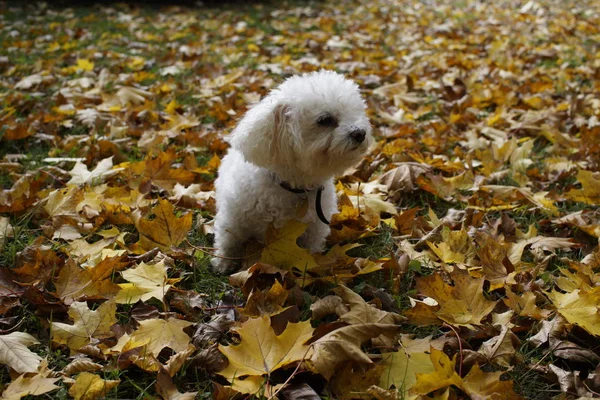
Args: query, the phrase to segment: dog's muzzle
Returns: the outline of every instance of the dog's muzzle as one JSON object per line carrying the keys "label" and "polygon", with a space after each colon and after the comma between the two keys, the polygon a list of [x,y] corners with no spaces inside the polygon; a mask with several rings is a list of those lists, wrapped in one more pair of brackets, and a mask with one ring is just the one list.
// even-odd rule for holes
{"label": "dog's muzzle", "polygon": [[350,139],[354,142],[358,144],[360,144],[365,140],[366,136],[366,132],[364,129],[356,128],[351,131],[348,135]]}

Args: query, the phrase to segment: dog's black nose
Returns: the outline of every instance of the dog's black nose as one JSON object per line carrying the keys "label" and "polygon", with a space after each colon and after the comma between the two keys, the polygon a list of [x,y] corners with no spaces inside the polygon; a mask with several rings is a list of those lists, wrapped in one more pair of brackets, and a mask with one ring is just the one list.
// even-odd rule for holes
{"label": "dog's black nose", "polygon": [[364,129],[356,128],[357,129],[353,129],[349,134],[349,137],[354,141],[358,143],[362,143],[365,139],[366,135],[366,131]]}

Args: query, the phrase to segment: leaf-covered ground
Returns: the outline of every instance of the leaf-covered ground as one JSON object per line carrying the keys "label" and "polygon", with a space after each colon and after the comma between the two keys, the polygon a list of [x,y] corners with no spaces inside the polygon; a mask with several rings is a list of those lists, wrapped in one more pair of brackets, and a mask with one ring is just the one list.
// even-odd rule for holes
{"label": "leaf-covered ground", "polygon": [[[124,4],[63,7],[33,2],[0,2],[0,185],[0,349],[2,400],[38,395],[54,399],[331,398],[340,399],[551,399],[600,397],[600,4],[596,1],[345,1],[189,5],[148,8]],[[215,210],[213,183],[228,133],[248,107],[288,76],[321,68],[335,69],[358,81],[364,93],[378,141],[362,163],[338,180],[340,213],[333,218],[328,253],[311,255],[294,244],[305,227],[295,224],[270,234],[265,247],[252,250],[256,265],[229,278],[212,275],[207,266],[212,251],[211,223]]]}

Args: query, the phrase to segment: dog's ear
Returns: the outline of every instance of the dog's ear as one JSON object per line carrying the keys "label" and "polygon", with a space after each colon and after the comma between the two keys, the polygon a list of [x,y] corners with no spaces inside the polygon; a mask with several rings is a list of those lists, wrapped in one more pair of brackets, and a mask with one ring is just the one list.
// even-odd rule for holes
{"label": "dog's ear", "polygon": [[232,133],[229,141],[232,146],[243,154],[246,160],[262,167],[269,168],[283,156],[287,149],[286,142],[291,139],[288,131],[290,124],[289,106],[279,103],[270,98],[266,98],[249,110]]}

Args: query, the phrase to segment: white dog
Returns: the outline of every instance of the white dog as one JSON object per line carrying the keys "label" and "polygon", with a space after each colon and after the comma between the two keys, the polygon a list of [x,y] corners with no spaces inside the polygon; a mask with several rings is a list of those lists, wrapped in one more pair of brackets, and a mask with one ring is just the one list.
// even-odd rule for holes
{"label": "white dog", "polygon": [[[261,101],[247,112],[230,136],[231,148],[222,161],[215,184],[217,212],[215,220],[215,238],[216,256],[210,262],[217,273],[228,273],[238,268],[245,244],[249,239],[264,240],[268,226],[272,224],[277,228],[283,227],[290,219],[298,219],[308,225],[298,244],[314,252],[323,251],[326,238],[330,231],[328,221],[338,208],[332,176],[338,175],[359,161],[372,142],[371,127],[365,112],[366,106],[355,83],[332,71],[321,71],[289,78]],[[302,206],[308,200],[308,210],[302,215]]]}

